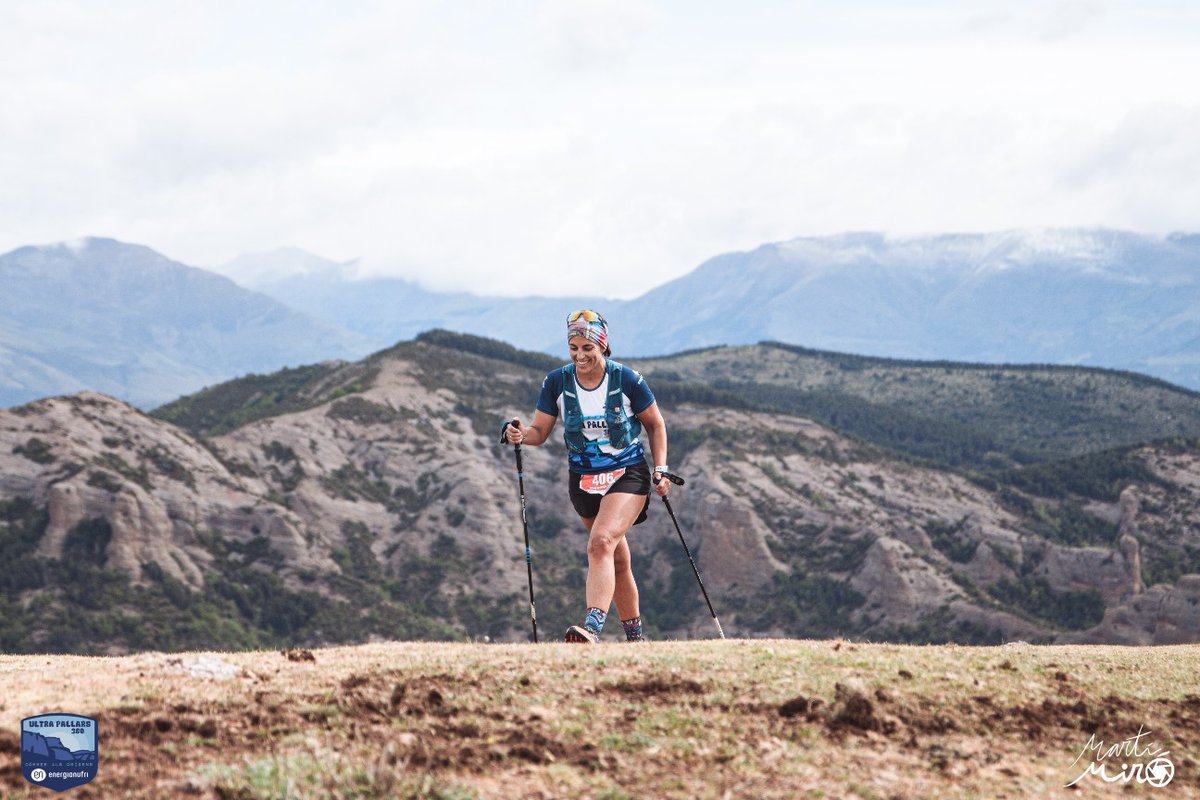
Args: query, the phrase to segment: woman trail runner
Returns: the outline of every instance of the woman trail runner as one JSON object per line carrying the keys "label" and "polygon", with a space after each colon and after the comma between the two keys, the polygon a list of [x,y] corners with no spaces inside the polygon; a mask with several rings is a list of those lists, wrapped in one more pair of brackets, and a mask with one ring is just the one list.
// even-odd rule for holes
{"label": "woman trail runner", "polygon": [[[611,359],[606,319],[594,310],[578,310],[567,317],[567,339],[571,363],[549,373],[544,380],[532,421],[527,428],[517,417],[505,432],[510,443],[538,446],[546,442],[559,418],[563,418],[568,452],[568,482],[570,499],[589,534],[584,624],[571,626],[565,634],[565,642],[598,643],[610,607],[614,602],[628,641],[643,641],[637,586],[633,575],[626,533],[646,518],[651,486],[663,498],[669,493],[666,426],[651,390],[639,373]],[[652,473],[645,463],[645,451],[638,435],[645,430],[655,466]]]}

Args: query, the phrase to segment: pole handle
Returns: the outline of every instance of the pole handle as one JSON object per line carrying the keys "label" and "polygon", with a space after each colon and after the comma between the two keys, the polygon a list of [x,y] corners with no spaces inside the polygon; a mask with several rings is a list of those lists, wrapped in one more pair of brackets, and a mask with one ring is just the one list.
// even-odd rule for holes
{"label": "pole handle", "polygon": [[[681,477],[672,473],[664,471],[657,473],[662,475],[662,477],[677,485],[681,486],[685,484],[685,480]],[[655,469],[651,469],[652,475],[655,473]]]}
{"label": "pole handle", "polygon": [[501,429],[499,437],[499,445],[505,445],[509,444],[507,437],[507,430],[509,426],[518,427],[518,421],[515,417],[513,420],[504,422]]}

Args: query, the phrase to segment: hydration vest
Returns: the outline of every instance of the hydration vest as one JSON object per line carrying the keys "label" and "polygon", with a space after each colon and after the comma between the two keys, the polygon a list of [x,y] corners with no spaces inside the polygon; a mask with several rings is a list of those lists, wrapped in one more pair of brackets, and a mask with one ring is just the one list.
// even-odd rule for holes
{"label": "hydration vest", "polygon": [[[610,359],[606,361],[607,395],[605,402],[605,420],[607,425],[610,445],[619,450],[624,450],[636,440],[641,431],[641,425],[637,420],[626,415],[623,408],[624,403],[622,389],[622,364]],[[583,435],[583,414],[577,395],[578,390],[575,378],[576,366],[570,363],[562,368],[563,381],[564,437],[567,446],[572,452],[584,454],[590,441]]]}

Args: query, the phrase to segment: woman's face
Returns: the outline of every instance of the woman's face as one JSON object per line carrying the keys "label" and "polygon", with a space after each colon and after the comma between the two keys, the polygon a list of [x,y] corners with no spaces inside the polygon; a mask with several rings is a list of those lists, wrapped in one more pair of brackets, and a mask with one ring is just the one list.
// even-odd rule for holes
{"label": "woman's face", "polygon": [[577,369],[587,372],[592,370],[599,366],[603,354],[595,343],[581,336],[574,336],[569,339],[568,345],[571,358]]}

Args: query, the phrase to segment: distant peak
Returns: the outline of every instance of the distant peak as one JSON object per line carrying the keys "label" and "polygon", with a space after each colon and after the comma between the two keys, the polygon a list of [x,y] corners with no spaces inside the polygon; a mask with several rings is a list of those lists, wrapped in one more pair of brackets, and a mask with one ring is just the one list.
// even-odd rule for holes
{"label": "distant peak", "polygon": [[39,247],[42,250],[67,250],[76,254],[81,254],[99,245],[116,245],[120,243],[113,239],[93,236],[83,236],[57,242]]}
{"label": "distant peak", "polygon": [[[1009,267],[1051,259],[1066,263],[1104,263],[1115,260],[1131,248],[1169,240],[1161,237],[1101,227],[1037,227],[984,232],[936,233],[926,235],[867,232],[850,232],[826,236],[800,237],[773,245],[778,251],[792,258],[808,259],[831,264],[880,259],[889,262],[912,262],[919,265],[931,258],[949,259],[957,263],[970,263]],[[1181,237],[1176,235],[1168,241],[1181,242]]]}
{"label": "distant peak", "polygon": [[345,262],[338,262],[294,246],[282,246],[269,250],[256,253],[246,254],[242,257],[271,257],[293,259],[307,263],[313,263],[323,265],[333,265],[345,263],[353,263],[353,261]]}
{"label": "distant peak", "polygon": [[273,250],[244,254],[215,269],[223,274],[246,286],[259,287],[298,276],[319,276],[337,279],[353,279],[358,271],[357,259],[341,262],[332,260],[293,246],[282,246]]}
{"label": "distant peak", "polygon": [[151,254],[157,258],[164,259],[165,257],[145,245],[129,243],[106,237],[84,236],[41,245],[32,245],[20,248],[12,252],[38,253],[46,257],[59,259],[66,258],[77,261],[92,261],[98,258],[107,258],[119,253],[127,256],[135,254]]}

